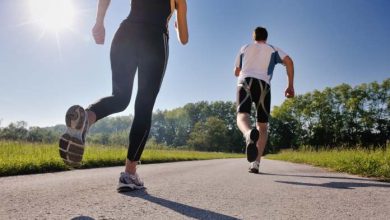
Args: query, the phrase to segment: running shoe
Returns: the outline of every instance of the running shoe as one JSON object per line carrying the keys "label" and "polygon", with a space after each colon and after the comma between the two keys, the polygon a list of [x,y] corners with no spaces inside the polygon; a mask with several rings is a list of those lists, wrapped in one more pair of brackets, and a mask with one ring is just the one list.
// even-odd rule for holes
{"label": "running shoe", "polygon": [[122,172],[120,175],[117,190],[119,192],[126,192],[145,188],[143,182],[138,175],[138,174],[133,175],[126,172]]}
{"label": "running shoe", "polygon": [[250,130],[245,136],[246,142],[246,151],[247,159],[250,163],[251,162],[255,161],[258,155],[258,150],[256,145],[257,141],[259,138],[259,134],[258,130],[254,128],[255,129]]}
{"label": "running shoe", "polygon": [[87,133],[88,127],[88,116],[86,111],[80,106],[76,105],[70,107],[66,113],[65,119],[67,128],[66,132],[61,136],[59,143],[59,152],[61,157],[66,164],[73,167],[77,167],[81,165],[82,158],[84,153],[85,142],[85,138]]}
{"label": "running shoe", "polygon": [[259,170],[260,162],[256,161],[255,161],[251,163],[249,168],[248,172],[253,173],[257,173],[255,174],[259,173]]}

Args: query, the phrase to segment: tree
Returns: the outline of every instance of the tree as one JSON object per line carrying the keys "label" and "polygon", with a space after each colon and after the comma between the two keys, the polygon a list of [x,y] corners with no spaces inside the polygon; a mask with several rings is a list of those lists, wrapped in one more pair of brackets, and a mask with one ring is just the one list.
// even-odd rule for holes
{"label": "tree", "polygon": [[219,118],[213,117],[208,117],[205,122],[200,122],[196,123],[194,128],[192,132],[189,137],[188,144],[193,147],[197,150],[204,151],[217,151],[215,152],[224,151],[229,151],[228,144],[229,137],[227,136],[228,130],[225,122]]}
{"label": "tree", "polygon": [[308,145],[313,146],[317,149],[320,147],[336,147],[340,146],[357,147],[355,146],[372,147],[385,146],[389,140],[390,114],[388,109],[390,96],[390,79],[386,79],[381,85],[376,82],[368,84],[364,83],[353,88],[347,84],[343,84],[332,88],[327,88],[321,92],[317,90],[313,92],[298,96],[292,100],[287,100],[279,107],[274,108],[272,114],[273,118],[271,122],[270,133],[270,141],[272,145],[280,145],[299,146]]}
{"label": "tree", "polygon": [[22,140],[22,141],[26,140],[28,132],[27,125],[28,124],[24,121],[17,121],[19,122],[9,124],[9,126],[5,128],[2,129],[0,135],[0,139],[11,140]]}

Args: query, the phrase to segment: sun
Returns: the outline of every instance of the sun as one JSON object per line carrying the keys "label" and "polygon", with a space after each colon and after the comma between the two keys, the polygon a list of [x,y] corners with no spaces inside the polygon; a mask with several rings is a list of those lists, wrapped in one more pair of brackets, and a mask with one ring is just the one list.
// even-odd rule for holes
{"label": "sun", "polygon": [[31,21],[36,24],[40,26],[45,31],[52,31],[57,33],[66,29],[71,29],[73,25],[74,21],[75,11],[71,0],[29,0],[29,6],[31,13]]}

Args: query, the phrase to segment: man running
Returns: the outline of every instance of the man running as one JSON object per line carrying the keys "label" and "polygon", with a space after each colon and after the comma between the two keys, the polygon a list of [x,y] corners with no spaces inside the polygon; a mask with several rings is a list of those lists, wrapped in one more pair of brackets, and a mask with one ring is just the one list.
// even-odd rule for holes
{"label": "man running", "polygon": [[[81,106],[72,106],[66,113],[67,132],[60,138],[60,155],[66,163],[72,166],[79,166],[84,152],[85,136],[89,127],[97,121],[114,113],[120,112],[126,109],[130,101],[135,73],[138,69],[138,90],[135,105],[134,118],[129,137],[129,144],[125,170],[120,175],[117,191],[125,191],[143,188],[143,183],[136,171],[137,164],[141,157],[150,130],[152,113],[156,98],[159,92],[166,68],[168,57],[168,23],[173,11],[177,13],[175,25],[179,41],[184,45],[188,42],[187,13],[186,0],[131,0],[131,14],[122,22],[113,39],[110,55],[112,74],[112,95],[101,99],[84,110]],[[104,18],[111,0],[99,0],[96,23],[93,29],[93,35],[97,44],[103,44],[105,39]]]}
{"label": "man running", "polygon": [[[288,77],[288,86],[285,92],[285,97],[290,98],[294,97],[294,67],[292,59],[284,52],[278,48],[270,45],[266,43],[268,37],[268,33],[266,29],[262,27],[257,27],[253,33],[253,38],[254,42],[246,45],[241,48],[235,63],[235,76],[238,77],[237,92],[237,125],[244,136],[246,141],[246,149],[247,159],[250,163],[249,172],[255,173],[259,172],[260,161],[266,144],[268,135],[267,130],[270,111],[271,96],[270,81],[271,81],[275,65],[279,63],[285,65]],[[256,128],[252,128],[250,118],[252,103],[254,103],[257,111],[257,117]]]}

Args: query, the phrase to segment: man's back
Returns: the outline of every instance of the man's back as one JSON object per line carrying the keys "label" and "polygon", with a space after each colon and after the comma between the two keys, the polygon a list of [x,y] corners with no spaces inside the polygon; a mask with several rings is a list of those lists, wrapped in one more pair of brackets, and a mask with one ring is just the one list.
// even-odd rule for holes
{"label": "man's back", "polygon": [[240,68],[241,72],[239,78],[253,77],[264,81],[269,84],[272,77],[273,72],[275,65],[279,63],[283,63],[283,59],[288,55],[278,48],[272,46],[268,44],[261,42],[255,42],[244,46],[241,48],[240,52],[236,60],[236,66]]}

